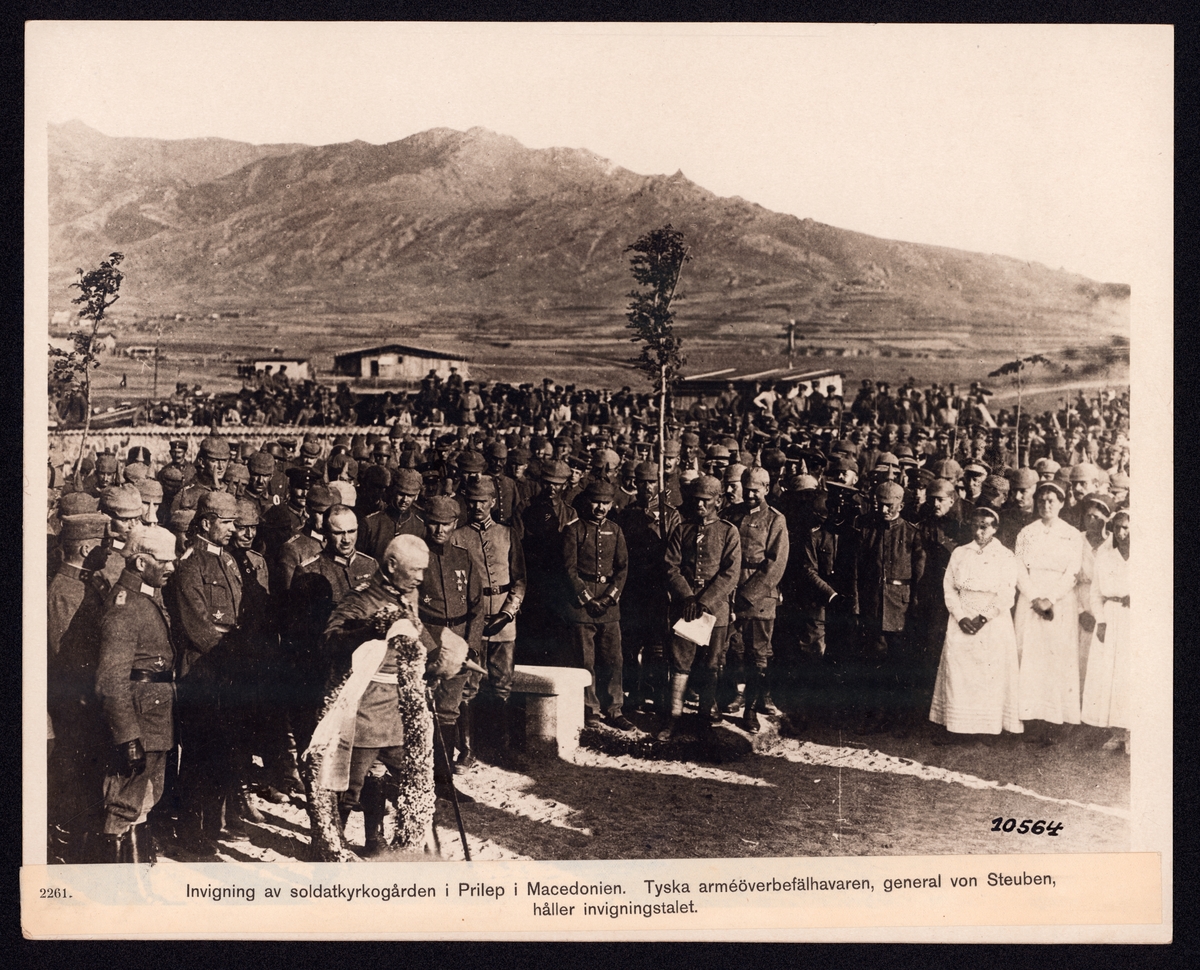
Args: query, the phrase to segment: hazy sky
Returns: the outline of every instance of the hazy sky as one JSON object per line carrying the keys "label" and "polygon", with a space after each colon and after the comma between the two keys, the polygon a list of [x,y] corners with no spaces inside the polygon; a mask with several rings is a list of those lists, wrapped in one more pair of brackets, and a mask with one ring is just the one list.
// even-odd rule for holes
{"label": "hazy sky", "polygon": [[30,26],[27,110],[31,126],[77,118],[107,134],[167,138],[218,136],[252,142],[390,142],[432,127],[484,127],[513,136],[528,147],[585,147],[637,173],[683,173],[719,195],[738,195],[771,209],[879,236],[1017,256],[1111,281],[1131,281],[1132,267],[1162,230],[1162,213],[1170,214],[1172,35],[1168,27],[919,27],[798,25],[490,25],[49,23]]}

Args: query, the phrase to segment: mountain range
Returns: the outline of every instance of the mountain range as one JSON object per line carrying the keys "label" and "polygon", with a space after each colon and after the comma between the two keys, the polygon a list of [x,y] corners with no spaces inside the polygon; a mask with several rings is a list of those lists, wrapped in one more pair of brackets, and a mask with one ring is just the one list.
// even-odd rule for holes
{"label": "mountain range", "polygon": [[426,332],[460,333],[464,319],[495,341],[561,333],[578,323],[585,337],[619,335],[631,282],[625,248],[647,230],[669,223],[684,233],[692,257],[681,284],[680,318],[693,322],[697,339],[775,339],[786,319],[798,319],[803,341],[880,342],[945,350],[947,341],[964,349],[1021,345],[1128,334],[1129,288],[1007,257],[881,239],[766,209],[739,197],[720,198],[682,175],[639,175],[582,148],[527,149],[513,138],[477,128],[464,132],[438,128],[381,146],[358,141],[327,146],[253,145],[213,138],[178,141],[108,137],[77,121],[49,127],[50,306],[66,308],[76,267],[93,266],[113,249],[126,253],[122,312],[149,314],[230,310],[320,314],[330,328],[360,313],[419,322]]}

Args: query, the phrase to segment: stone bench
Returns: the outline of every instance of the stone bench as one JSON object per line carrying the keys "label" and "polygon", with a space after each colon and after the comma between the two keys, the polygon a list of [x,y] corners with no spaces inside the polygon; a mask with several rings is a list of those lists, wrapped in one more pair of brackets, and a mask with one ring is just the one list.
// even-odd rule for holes
{"label": "stone bench", "polygon": [[584,668],[525,665],[515,665],[511,689],[517,708],[524,708],[524,733],[526,748],[530,752],[550,754],[569,760],[578,747],[585,714],[584,689],[592,683],[592,675]]}

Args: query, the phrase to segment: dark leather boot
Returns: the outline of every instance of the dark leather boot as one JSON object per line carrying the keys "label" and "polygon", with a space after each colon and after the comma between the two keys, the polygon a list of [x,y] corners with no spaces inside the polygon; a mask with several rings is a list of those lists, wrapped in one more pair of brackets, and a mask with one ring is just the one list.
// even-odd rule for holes
{"label": "dark leather boot", "polygon": [[374,779],[368,779],[361,792],[360,799],[365,825],[365,846],[364,853],[367,857],[376,855],[385,848],[383,826],[386,813],[386,796],[383,785]]}
{"label": "dark leather boot", "polygon": [[452,790],[459,804],[474,802],[472,797],[453,788],[453,770],[449,760],[457,735],[457,725],[435,722],[435,729],[441,732],[443,751],[437,751],[435,743],[434,771],[435,793],[437,798],[452,800]]}
{"label": "dark leather boot", "polygon": [[128,834],[132,851],[132,861],[138,863],[155,864],[157,860],[157,846],[149,823],[134,825]]}
{"label": "dark leather boot", "polygon": [[457,724],[457,743],[458,753],[454,769],[454,774],[464,774],[476,763],[472,748],[473,739],[472,706],[464,701],[460,706]]}
{"label": "dark leather boot", "polygon": [[746,673],[745,698],[744,709],[741,721],[742,727],[749,733],[758,733],[761,728],[757,713],[762,689],[762,672],[754,668],[749,668]]}

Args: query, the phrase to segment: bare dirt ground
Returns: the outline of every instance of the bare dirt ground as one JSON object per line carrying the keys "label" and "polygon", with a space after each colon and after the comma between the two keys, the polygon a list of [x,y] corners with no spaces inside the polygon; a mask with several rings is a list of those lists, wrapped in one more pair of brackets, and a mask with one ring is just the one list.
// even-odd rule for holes
{"label": "bare dirt ground", "polygon": [[[605,728],[585,730],[574,760],[536,759],[520,754],[486,758],[455,783],[475,800],[460,807],[473,859],[564,860],[771,857],[851,855],[976,854],[1119,851],[1129,849],[1129,757],[1099,750],[1109,732],[1077,726],[1055,747],[1043,747],[1011,735],[953,746],[933,745],[940,729],[925,723],[906,737],[846,734],[834,726],[801,728],[794,718],[763,718],[763,732],[749,736],[731,716],[701,739],[695,736],[686,714],[680,736],[665,745],[652,740],[653,714],[635,714],[636,736]],[[279,806],[257,798],[264,822],[247,826],[247,836],[220,842],[220,857],[229,861],[281,861],[306,858],[308,823],[300,801]],[[463,853],[451,803],[438,801],[436,819],[441,859],[462,860]],[[993,832],[992,818],[1062,823],[1056,836]],[[362,816],[355,812],[346,827],[351,845],[363,845]],[[167,846],[162,861],[186,861],[188,857]]]}

